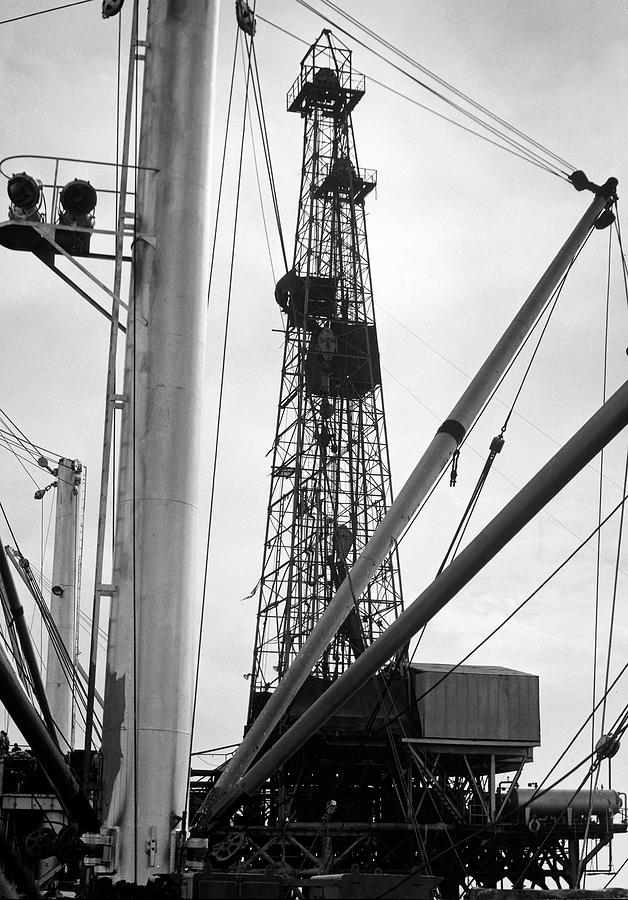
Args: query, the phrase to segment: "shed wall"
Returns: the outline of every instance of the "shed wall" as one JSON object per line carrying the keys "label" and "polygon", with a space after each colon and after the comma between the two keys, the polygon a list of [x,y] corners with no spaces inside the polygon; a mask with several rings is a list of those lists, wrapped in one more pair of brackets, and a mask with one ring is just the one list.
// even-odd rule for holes
{"label": "shed wall", "polygon": [[537,676],[512,670],[466,666],[450,674],[437,686],[433,687],[448,671],[450,666],[434,665],[415,667],[415,688],[423,737],[455,740],[514,741],[536,745],[540,744],[539,688]]}

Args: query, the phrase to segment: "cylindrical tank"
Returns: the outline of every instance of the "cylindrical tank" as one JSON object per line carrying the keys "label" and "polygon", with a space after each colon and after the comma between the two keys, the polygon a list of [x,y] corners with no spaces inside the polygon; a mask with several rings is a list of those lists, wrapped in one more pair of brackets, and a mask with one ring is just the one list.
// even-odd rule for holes
{"label": "cylindrical tank", "polygon": [[535,789],[516,789],[513,793],[513,805],[519,808],[523,807],[527,817],[544,818],[550,817],[557,818],[569,811],[575,816],[585,816],[590,813],[596,816],[615,816],[622,807],[622,799],[619,793],[613,790],[581,790],[576,792],[568,789],[555,789],[540,793]]}

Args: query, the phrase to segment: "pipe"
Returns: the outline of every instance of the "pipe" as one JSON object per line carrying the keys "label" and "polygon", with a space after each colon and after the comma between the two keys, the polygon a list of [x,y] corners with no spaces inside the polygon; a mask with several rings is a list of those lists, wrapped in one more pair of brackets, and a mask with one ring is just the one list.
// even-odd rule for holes
{"label": "pipe", "polygon": [[213,788],[204,800],[197,814],[197,821],[210,814],[212,804],[233,789],[236,782],[251,764],[288,708],[298,691],[353,607],[411,520],[431,487],[447,464],[529,333],[560,279],[591,230],[598,216],[615,195],[618,180],[611,178],[603,185],[571,234],[434,437],[399,494],[378,526],[362,553],[315,626],[301,650],[254,722]]}
{"label": "pipe", "polygon": [[[450,564],[358,659],[302,715],[297,722],[282,735],[272,747],[237,783],[237,795],[252,794],[284,763],[357,691],[390,659],[443,607],[585,466],[628,424],[628,380],[556,454]],[[212,809],[214,818],[226,809],[225,803]]]}

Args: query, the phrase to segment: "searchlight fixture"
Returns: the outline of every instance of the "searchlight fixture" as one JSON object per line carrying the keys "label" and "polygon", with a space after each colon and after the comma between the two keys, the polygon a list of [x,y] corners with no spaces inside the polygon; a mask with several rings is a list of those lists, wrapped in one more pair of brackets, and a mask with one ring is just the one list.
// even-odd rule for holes
{"label": "searchlight fixture", "polygon": [[41,216],[38,210],[41,204],[42,196],[42,183],[24,172],[12,176],[9,180],[7,186],[7,191],[10,201],[9,218],[17,220],[41,221]]}
{"label": "searchlight fixture", "polygon": [[91,236],[95,225],[94,211],[97,204],[97,192],[89,181],[77,178],[67,183],[58,193],[59,207],[54,230],[50,229],[45,233],[38,228],[38,223],[45,223],[46,209],[43,183],[26,172],[13,174],[8,180],[7,191],[10,203],[8,217],[16,224],[10,225],[0,231],[0,245],[11,249],[33,252],[49,265],[53,263],[55,252],[59,251],[72,255],[89,256]]}
{"label": "searchlight fixture", "polygon": [[60,202],[63,209],[60,215],[60,223],[66,225],[76,224],[85,227],[93,227],[94,219],[93,214],[97,201],[97,193],[89,182],[79,179],[75,179],[63,187],[60,196]]}

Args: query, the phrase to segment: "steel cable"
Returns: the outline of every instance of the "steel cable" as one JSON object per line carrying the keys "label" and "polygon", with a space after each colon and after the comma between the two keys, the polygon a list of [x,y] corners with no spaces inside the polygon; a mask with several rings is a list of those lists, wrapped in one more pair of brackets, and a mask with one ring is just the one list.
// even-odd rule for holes
{"label": "steel cable", "polygon": [[490,110],[420,63],[415,59],[382,37],[375,31],[362,24],[359,20],[330,0],[320,0],[324,4],[340,14],[354,25],[363,31],[370,37],[418,69],[424,74],[432,78],[443,87],[450,91],[482,113],[488,116],[501,126],[509,130],[569,169],[572,173],[576,167],[544,146],[516,127]]}
{"label": "steel cable", "polygon": [[[218,397],[214,449],[210,491],[204,570],[200,617],[200,624],[197,648],[193,698],[191,731],[193,736],[197,709],[199,676],[208,580],[216,480],[222,417],[222,413],[231,305],[239,208],[247,114],[252,67],[251,58],[252,46],[248,47],[248,63],[241,131],[239,163],[232,237],[230,267],[227,294],[225,322],[223,329],[223,340],[221,360],[221,370]],[[187,784],[189,784],[191,771],[192,747],[190,744]],[[234,52],[234,71],[236,58],[238,33],[236,40],[236,52]]]}
{"label": "steel cable", "polygon": [[507,143],[510,147],[501,145],[503,150],[520,155],[530,163],[564,180],[568,180],[568,175],[554,165],[546,164],[536,152],[529,149],[519,142],[462,107],[377,51],[312,6],[304,0],[296,0],[299,4],[324,20],[355,42],[369,51],[395,69],[464,116],[470,119],[480,126]]}

